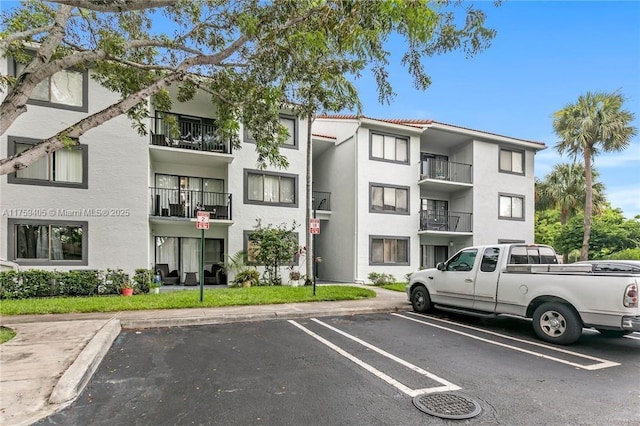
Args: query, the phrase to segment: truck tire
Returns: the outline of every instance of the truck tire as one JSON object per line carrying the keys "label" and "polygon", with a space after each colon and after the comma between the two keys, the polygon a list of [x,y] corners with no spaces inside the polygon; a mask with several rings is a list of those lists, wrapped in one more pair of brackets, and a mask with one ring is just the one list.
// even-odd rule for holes
{"label": "truck tire", "polygon": [[619,338],[623,337],[632,333],[632,331],[626,330],[614,330],[600,329],[596,329],[603,337],[612,338]]}
{"label": "truck tire", "polygon": [[537,307],[533,315],[533,327],[536,334],[541,340],[562,345],[568,345],[577,341],[580,337],[582,333],[582,321],[576,312],[568,305],[562,303],[552,302],[546,302]]}
{"label": "truck tire", "polygon": [[412,289],[411,296],[411,301],[414,312],[425,313],[431,309],[431,302],[428,290],[424,286],[420,285]]}

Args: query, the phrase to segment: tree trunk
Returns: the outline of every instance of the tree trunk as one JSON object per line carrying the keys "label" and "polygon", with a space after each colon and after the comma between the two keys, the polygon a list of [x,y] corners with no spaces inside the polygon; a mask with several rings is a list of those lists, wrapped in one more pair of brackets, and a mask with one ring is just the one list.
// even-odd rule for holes
{"label": "tree trunk", "polygon": [[305,266],[306,272],[306,278],[313,280],[313,275],[314,271],[313,266],[313,256],[315,256],[312,246],[312,236],[310,232],[310,222],[312,206],[312,132],[313,114],[309,114],[308,118],[307,129],[306,178],[306,191],[307,195],[305,232],[306,234],[306,262]]}
{"label": "tree trunk", "polygon": [[581,249],[581,260],[584,261],[588,260],[588,255],[591,227],[593,206],[592,199],[593,199],[592,180],[592,155],[590,147],[585,146],[584,150],[585,190],[584,226],[584,230],[583,241]]}

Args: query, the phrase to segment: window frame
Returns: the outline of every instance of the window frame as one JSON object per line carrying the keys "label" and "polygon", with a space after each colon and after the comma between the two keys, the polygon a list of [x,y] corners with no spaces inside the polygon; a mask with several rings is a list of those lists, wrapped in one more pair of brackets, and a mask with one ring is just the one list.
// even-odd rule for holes
{"label": "window frame", "polygon": [[[67,71],[79,72],[82,76],[82,105],[76,106],[53,102],[29,98],[27,104],[31,105],[47,107],[65,110],[87,113],[88,111],[88,87],[89,77],[87,69],[82,70],[71,66]],[[8,57],[8,75],[15,77],[19,77],[16,75],[17,71],[17,63],[15,59],[11,57]],[[50,81],[52,75],[46,78]],[[34,56],[35,52],[33,52]]]}
{"label": "window frame", "polygon": [[[525,213],[525,204],[526,198],[524,195],[505,193],[498,193],[498,219],[503,220],[525,221],[526,216]],[[513,217],[513,202],[511,209],[511,216],[502,216],[501,211],[501,200],[503,197],[512,199],[517,198],[522,201],[522,217]]]}
{"label": "window frame", "polygon": [[[82,150],[82,182],[70,182],[29,178],[22,178],[17,176],[17,172],[9,173],[7,182],[11,184],[17,184],[74,188],[88,189],[88,145],[84,144],[79,144],[71,148],[74,150]],[[8,156],[16,155],[16,144],[23,144],[36,145],[43,141],[38,139],[14,136],[8,136]],[[50,156],[55,154],[58,151],[47,154],[47,160],[51,161]]]}
{"label": "window frame", "polygon": [[[526,174],[525,161],[526,155],[526,151],[503,147],[500,147],[499,150],[499,169],[498,167],[500,173],[505,173],[518,175],[523,176]],[[521,155],[521,166],[522,172],[514,171],[513,168],[513,156],[514,152]],[[503,167],[502,160],[502,152],[509,152],[511,155],[511,168],[507,168]]]}
{"label": "window frame", "polygon": [[[248,204],[268,206],[273,206],[293,208],[297,208],[299,204],[299,185],[298,180],[299,176],[297,174],[283,173],[268,171],[264,171],[253,169],[243,169],[243,200],[244,204]],[[294,187],[293,189],[294,201],[293,203],[278,202],[268,202],[257,200],[253,200],[249,199],[248,189],[249,181],[249,175],[276,176],[280,178],[292,178]],[[263,197],[264,195],[264,187],[263,189]]]}
{"label": "window frame", "polygon": [[[369,160],[376,161],[380,161],[390,163],[408,165],[410,164],[410,144],[411,138],[408,136],[404,136],[392,133],[383,132],[374,130],[369,130]],[[377,157],[373,155],[373,139],[374,135],[381,136],[384,138],[389,137],[394,137],[397,141],[397,139],[401,139],[406,141],[406,161],[386,159],[382,157]],[[397,146],[396,151],[397,153]]]}
{"label": "window frame", "polygon": [[[281,120],[284,119],[293,121],[293,134],[289,135],[293,138],[293,144],[282,144],[280,148],[293,149],[299,150],[299,142],[298,133],[299,125],[297,117],[293,115],[289,114],[279,114],[279,120],[280,124],[282,124]],[[243,125],[243,141],[247,143],[256,144],[256,141],[250,133],[247,127]]]}
{"label": "window frame", "polygon": [[[369,266],[406,266],[410,265],[411,257],[411,237],[397,236],[371,235],[369,235]],[[406,262],[383,262],[375,262],[373,258],[373,240],[382,240],[384,245],[385,241],[389,240],[400,241],[406,241]]]}
{"label": "window frame", "polygon": [[[369,182],[369,212],[372,213],[383,214],[406,215],[410,215],[410,195],[411,191],[409,186],[393,185],[375,182]],[[388,188],[398,190],[406,190],[406,200],[407,202],[406,211],[398,211],[396,205],[396,210],[384,210],[384,198],[383,201],[383,210],[378,210],[373,208],[373,196],[372,191],[374,187],[379,187],[383,188],[383,193],[385,188]]]}
{"label": "window frame", "polygon": [[[75,221],[36,219],[8,218],[7,246],[8,250],[8,259],[23,266],[88,266],[88,221]],[[72,226],[81,227],[82,231],[82,256],[81,260],[66,260],[22,259],[17,259],[17,242],[16,227],[20,225],[45,225],[50,227],[58,225],[61,226]]]}

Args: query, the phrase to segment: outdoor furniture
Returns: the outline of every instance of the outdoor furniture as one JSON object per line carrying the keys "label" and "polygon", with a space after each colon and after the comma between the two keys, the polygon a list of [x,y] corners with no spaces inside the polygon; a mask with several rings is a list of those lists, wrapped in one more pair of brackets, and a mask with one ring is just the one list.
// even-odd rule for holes
{"label": "outdoor furniture", "polygon": [[185,277],[184,286],[195,286],[199,284],[198,280],[197,279],[197,273],[195,272],[186,272]]}
{"label": "outdoor furniture", "polygon": [[160,273],[162,281],[164,285],[176,285],[180,284],[180,277],[178,271],[176,270],[169,272],[168,264],[156,264],[156,270]]}
{"label": "outdoor furniture", "polygon": [[184,213],[182,204],[177,204],[169,203],[169,215],[172,216],[184,216]]}
{"label": "outdoor furniture", "polygon": [[213,285],[220,284],[219,280],[218,279],[218,273],[222,268],[222,266],[218,264],[212,264],[210,272],[209,270],[204,270],[204,274],[205,280],[204,284],[207,285]]}

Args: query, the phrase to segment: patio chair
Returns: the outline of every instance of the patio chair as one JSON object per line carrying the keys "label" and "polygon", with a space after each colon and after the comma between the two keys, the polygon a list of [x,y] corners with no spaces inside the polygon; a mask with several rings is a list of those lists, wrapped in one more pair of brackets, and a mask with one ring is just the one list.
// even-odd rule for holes
{"label": "patio chair", "polygon": [[168,264],[156,264],[156,270],[160,273],[162,281],[164,285],[176,285],[180,284],[180,277],[177,269],[169,272]]}

